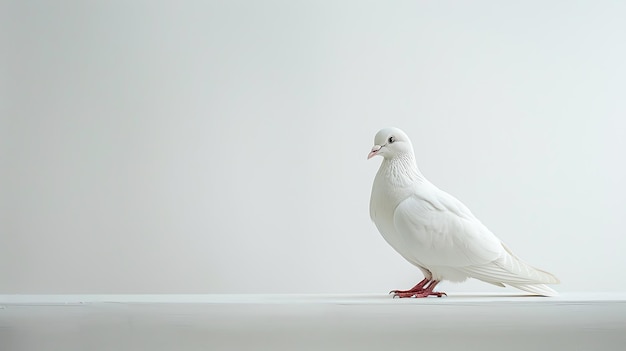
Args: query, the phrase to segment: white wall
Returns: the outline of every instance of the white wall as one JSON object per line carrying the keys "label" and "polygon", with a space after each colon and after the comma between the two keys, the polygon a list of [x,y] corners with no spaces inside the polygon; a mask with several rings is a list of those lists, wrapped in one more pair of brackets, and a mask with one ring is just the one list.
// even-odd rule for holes
{"label": "white wall", "polygon": [[[412,286],[422,276],[384,243],[368,216],[369,190],[380,159],[365,161],[377,129],[391,125],[401,127],[412,137],[421,171],[434,183],[463,200],[475,214],[522,257],[562,278],[561,290],[625,290],[625,224],[626,76],[626,4],[612,1],[569,2],[355,1],[216,1],[210,2],[96,1],[5,1],[0,9],[2,42],[0,100],[0,293],[73,293],[380,292]],[[490,291],[498,288],[475,282],[441,286],[446,291]]]}

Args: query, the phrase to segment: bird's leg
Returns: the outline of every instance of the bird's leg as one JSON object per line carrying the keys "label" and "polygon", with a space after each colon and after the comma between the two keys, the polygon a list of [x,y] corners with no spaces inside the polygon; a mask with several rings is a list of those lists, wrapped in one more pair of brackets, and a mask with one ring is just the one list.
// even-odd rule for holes
{"label": "bird's leg", "polygon": [[446,296],[448,295],[444,292],[439,292],[433,291],[436,286],[440,281],[438,280],[431,280],[430,282],[421,293],[419,293],[413,297],[422,297],[435,296],[439,297]]}
{"label": "bird's leg", "polygon": [[[426,286],[422,285],[421,289],[414,291],[405,291],[395,292],[393,296],[403,298],[422,298],[432,296],[442,297],[444,295],[448,295],[444,292],[437,292],[433,291],[434,287],[441,281],[435,280],[428,280]],[[423,281],[418,284],[419,286]]]}
{"label": "bird's leg", "polygon": [[425,285],[430,281],[428,278],[425,278],[417,284],[412,288],[408,290],[393,290],[389,292],[389,294],[393,294],[406,293],[413,293],[422,291]]}
{"label": "bird's leg", "polygon": [[427,278],[423,278],[421,282],[417,283],[418,284],[408,290],[392,290],[388,293],[393,294],[394,294],[394,296],[397,294],[404,294],[420,292],[420,291],[424,290],[424,286],[431,280]]}

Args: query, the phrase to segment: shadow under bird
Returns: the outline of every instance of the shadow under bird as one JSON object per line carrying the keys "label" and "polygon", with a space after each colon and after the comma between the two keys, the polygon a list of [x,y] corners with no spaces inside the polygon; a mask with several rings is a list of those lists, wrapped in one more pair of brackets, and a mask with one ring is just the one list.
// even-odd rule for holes
{"label": "shadow under bird", "polygon": [[472,213],[462,202],[438,188],[426,179],[417,168],[412,143],[406,134],[398,128],[384,128],[376,134],[373,147],[367,159],[380,155],[383,159],[373,183],[370,204],[370,217],[385,240],[403,257],[422,271],[425,278],[409,290],[393,290],[394,298],[440,296],[446,293],[434,291],[437,284],[443,280],[461,282],[470,277],[501,287],[508,285],[535,294],[545,296],[554,296],[558,293],[544,284],[558,284],[559,280],[554,275],[531,266],[520,259],[485,226]]}

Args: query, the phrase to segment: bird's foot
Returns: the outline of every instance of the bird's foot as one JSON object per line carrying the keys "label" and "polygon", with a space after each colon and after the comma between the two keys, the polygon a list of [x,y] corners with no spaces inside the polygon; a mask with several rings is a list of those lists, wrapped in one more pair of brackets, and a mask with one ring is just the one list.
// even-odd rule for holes
{"label": "bird's foot", "polygon": [[393,290],[389,293],[392,294],[395,299],[396,297],[403,298],[422,298],[430,296],[435,296],[440,297],[448,295],[444,292],[440,292],[432,291],[439,282],[438,280],[433,280],[425,279],[419,283],[415,286],[409,290]]}
{"label": "bird's foot", "polygon": [[439,292],[423,290],[421,291],[416,291],[398,292],[394,292],[393,297],[394,298],[398,297],[399,298],[424,298],[430,296],[434,296],[439,297],[446,296],[448,295],[444,292]]}
{"label": "bird's foot", "polygon": [[392,290],[388,293],[391,295],[405,294],[410,293],[416,293],[422,291],[423,291],[423,289],[417,290],[409,289],[411,290]]}
{"label": "bird's foot", "polygon": [[430,282],[430,280],[426,278],[425,278],[416,285],[410,289],[408,290],[393,290],[388,293],[394,295],[394,298],[397,294],[416,293],[424,291],[425,291],[424,286]]}

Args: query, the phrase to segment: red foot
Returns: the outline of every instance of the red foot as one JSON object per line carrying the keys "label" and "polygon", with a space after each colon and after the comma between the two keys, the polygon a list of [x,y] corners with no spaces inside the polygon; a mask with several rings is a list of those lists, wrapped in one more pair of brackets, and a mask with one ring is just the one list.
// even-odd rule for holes
{"label": "red foot", "polygon": [[426,278],[409,290],[393,290],[389,293],[392,294],[395,299],[396,297],[403,298],[424,298],[430,296],[435,296],[439,297],[446,296],[448,295],[444,292],[437,292],[433,291],[434,287],[440,282],[436,280],[430,280]]}
{"label": "red foot", "polygon": [[425,290],[419,292],[396,293],[394,293],[393,297],[396,298],[396,297],[403,298],[424,298],[430,296],[435,296],[439,297],[446,296],[448,295],[444,292],[429,292]]}
{"label": "red foot", "polygon": [[424,286],[429,282],[429,279],[425,278],[412,288],[408,290],[393,290],[388,294],[394,294],[394,298],[396,294],[415,293],[420,292],[424,290]]}

